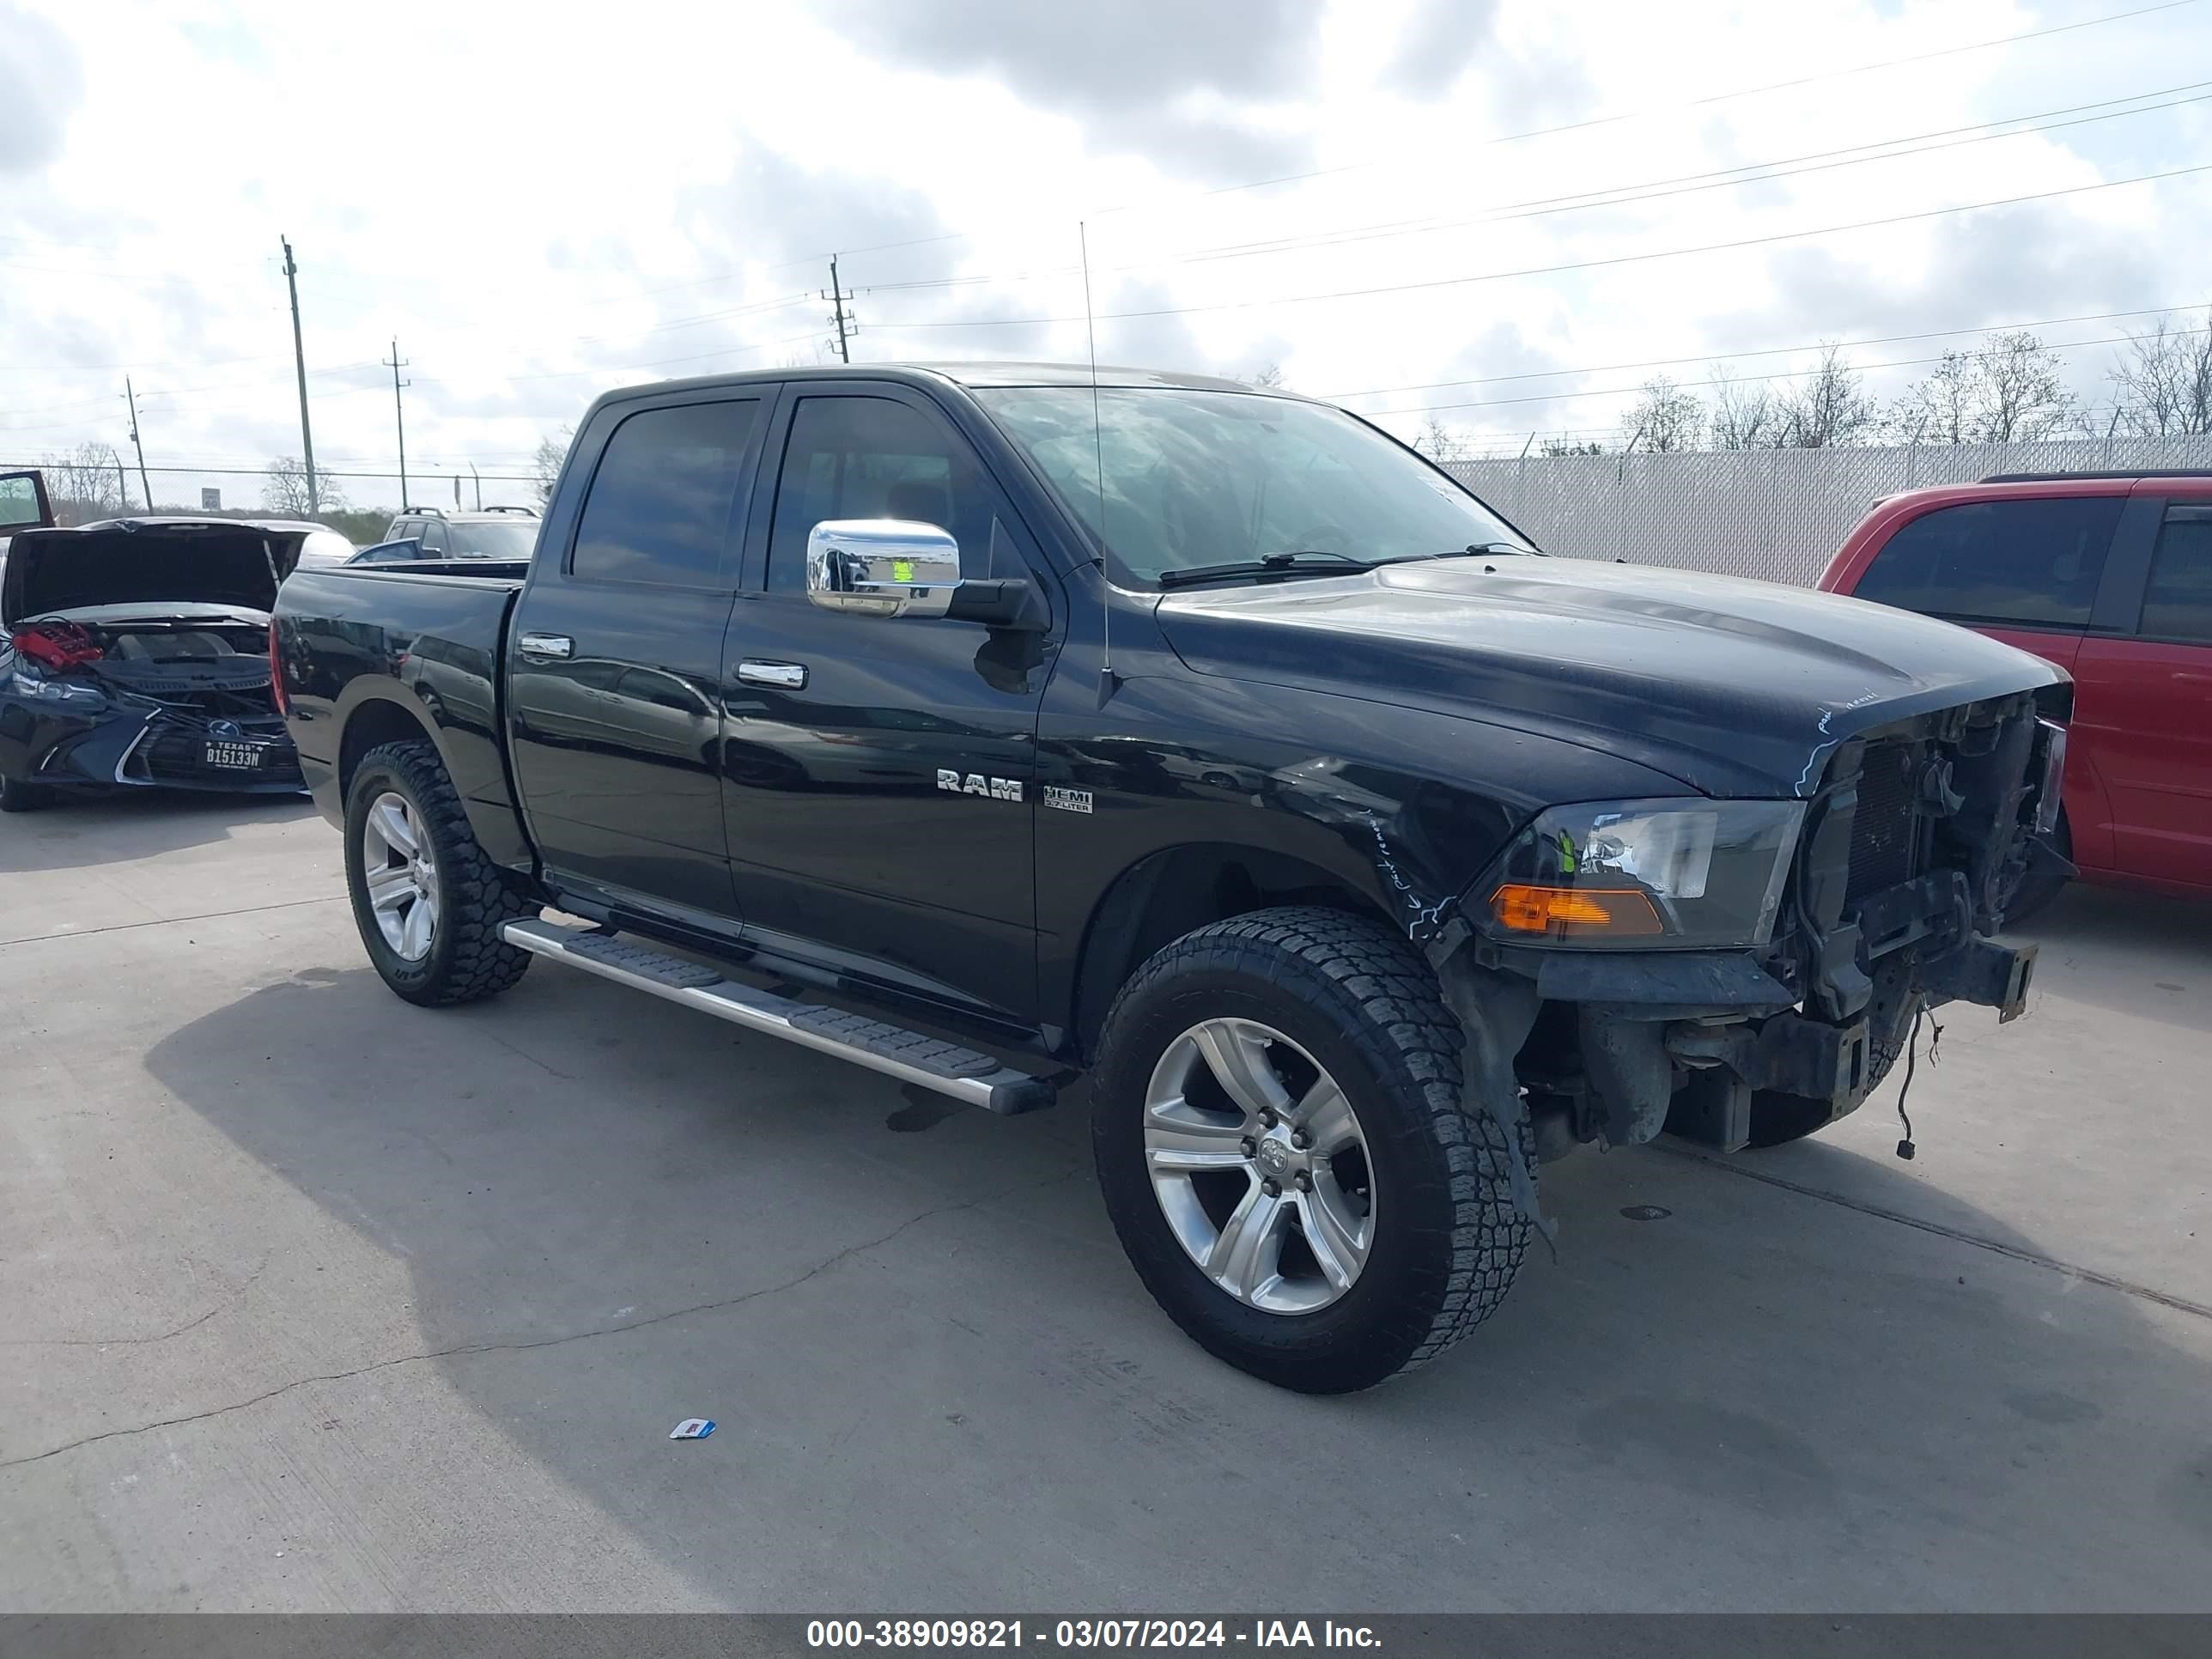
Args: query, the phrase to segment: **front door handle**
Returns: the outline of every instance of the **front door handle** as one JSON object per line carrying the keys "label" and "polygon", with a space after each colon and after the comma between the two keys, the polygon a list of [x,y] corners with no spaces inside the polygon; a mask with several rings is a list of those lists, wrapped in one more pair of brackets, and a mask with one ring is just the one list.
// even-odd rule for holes
{"label": "front door handle", "polygon": [[574,657],[574,643],[571,636],[538,632],[526,632],[520,636],[518,646],[519,652],[526,659],[540,662],[566,660]]}
{"label": "front door handle", "polygon": [[805,665],[790,663],[747,659],[738,663],[737,678],[744,684],[787,690],[802,690],[807,683],[808,671]]}

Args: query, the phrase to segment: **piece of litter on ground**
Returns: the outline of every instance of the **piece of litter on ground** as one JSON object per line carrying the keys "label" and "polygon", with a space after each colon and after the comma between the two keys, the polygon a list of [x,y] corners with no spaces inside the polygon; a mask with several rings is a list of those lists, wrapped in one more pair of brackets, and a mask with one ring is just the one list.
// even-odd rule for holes
{"label": "piece of litter on ground", "polygon": [[695,1418],[680,1421],[670,1435],[670,1439],[688,1439],[704,1438],[712,1433],[715,1426],[714,1420]]}

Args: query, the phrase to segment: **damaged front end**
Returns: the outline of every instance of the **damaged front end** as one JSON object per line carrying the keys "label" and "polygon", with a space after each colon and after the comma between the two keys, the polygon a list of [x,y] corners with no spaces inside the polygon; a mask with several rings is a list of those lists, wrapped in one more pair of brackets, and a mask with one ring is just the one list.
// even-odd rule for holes
{"label": "damaged front end", "polygon": [[273,701],[264,623],[228,613],[219,616],[106,623],[50,617],[16,626],[0,645],[0,772],[28,785],[77,791],[148,787],[266,793],[294,793],[303,787],[296,753]]}
{"label": "damaged front end", "polygon": [[[1469,897],[1469,925],[1438,958],[1455,1010],[1478,1000],[1466,982],[1479,976],[1492,1003],[1508,983],[1533,988],[1534,1004],[1519,1024],[1514,1076],[1525,1092],[1539,1156],[1556,1157],[1578,1143],[1639,1144],[1664,1131],[1726,1151],[1794,1139],[1856,1109],[1902,1052],[1919,1012],[1955,1000],[1992,1006],[2005,1021],[2022,1012],[2036,948],[1997,942],[2005,902],[2029,871],[2059,856],[2051,845],[2072,688],[2057,684],[1871,726],[1823,751],[1816,786],[1790,802],[1615,803],[1607,814],[1547,813]],[[1773,853],[1775,824],[1787,820],[1789,840]]]}

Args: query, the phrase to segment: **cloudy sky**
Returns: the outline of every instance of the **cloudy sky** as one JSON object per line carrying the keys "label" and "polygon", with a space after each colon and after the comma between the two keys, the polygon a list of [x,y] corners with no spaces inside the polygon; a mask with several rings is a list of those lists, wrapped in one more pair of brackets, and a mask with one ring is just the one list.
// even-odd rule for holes
{"label": "cloudy sky", "polygon": [[[2082,398],[2100,399],[2114,342],[2173,307],[2201,327],[2211,281],[2212,0],[1793,0],[1793,4],[1513,0],[835,0],[774,5],[386,0],[373,9],[261,0],[0,0],[0,462],[33,460],[91,439],[128,450],[124,376],[137,387],[147,458],[155,467],[255,469],[301,447],[279,234],[295,246],[318,461],[363,472],[393,467],[391,341],[404,356],[410,469],[511,475],[601,389],[640,380],[818,361],[828,342],[828,256],[856,293],[854,360],[1084,356],[1079,222],[1086,226],[1100,360],[1244,374],[1276,362],[1296,389],[1341,398],[1412,436],[1431,405],[1483,447],[1516,451],[1530,432],[1610,434],[1650,365],[1704,380],[1716,356],[1744,378],[1802,368],[1818,341],[1845,341],[1885,394],[1979,329],[2029,322],[2063,351]],[[397,487],[362,479],[356,498],[388,503]],[[224,479],[174,474],[156,496]]]}

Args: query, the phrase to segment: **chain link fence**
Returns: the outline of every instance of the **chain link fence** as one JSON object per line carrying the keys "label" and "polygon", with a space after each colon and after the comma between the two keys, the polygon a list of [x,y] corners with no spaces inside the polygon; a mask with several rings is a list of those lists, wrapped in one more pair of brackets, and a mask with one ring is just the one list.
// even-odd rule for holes
{"label": "chain link fence", "polygon": [[1970,482],[1996,473],[2212,468],[2212,435],[1984,445],[1701,452],[1644,455],[1539,457],[1450,462],[1446,468],[1555,556],[1672,566],[1810,586],[1871,504],[1886,495],[1929,485]]}

